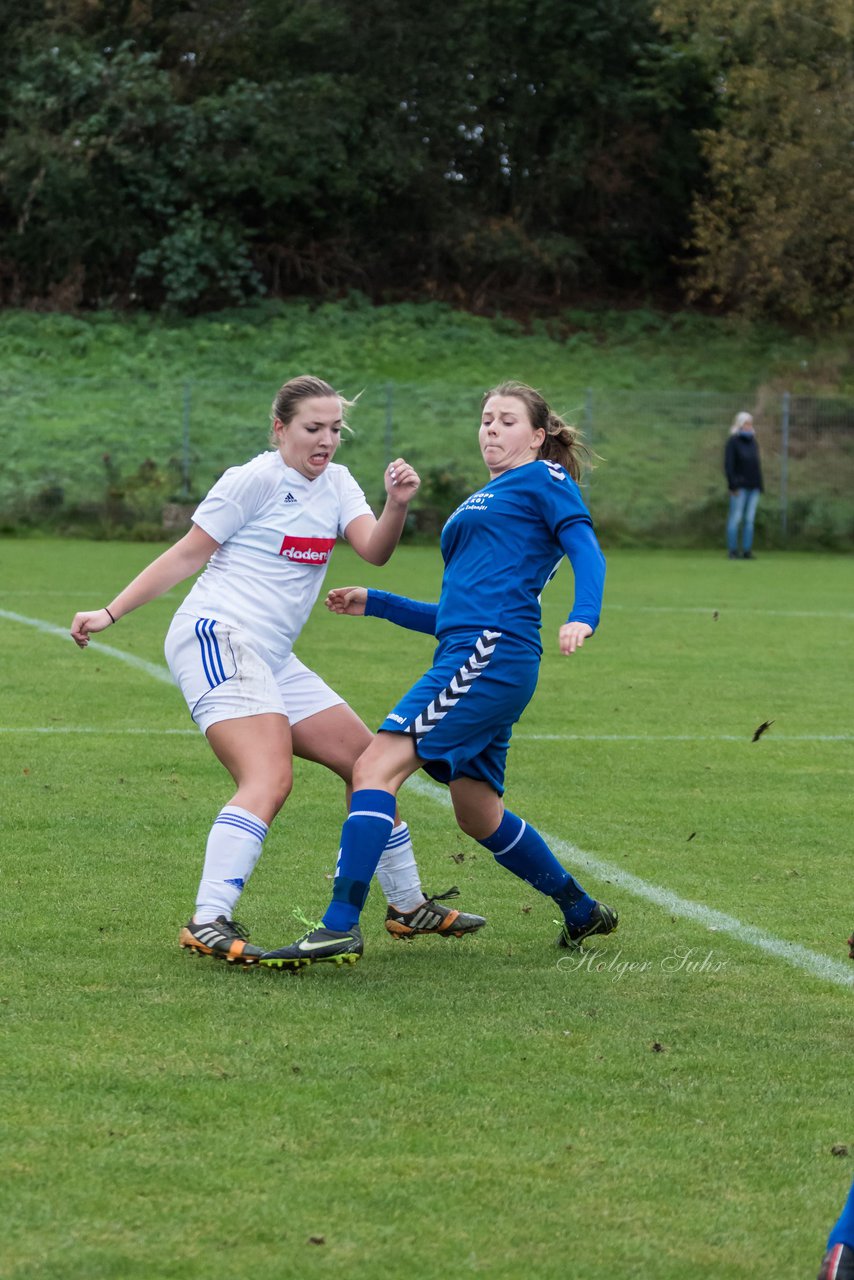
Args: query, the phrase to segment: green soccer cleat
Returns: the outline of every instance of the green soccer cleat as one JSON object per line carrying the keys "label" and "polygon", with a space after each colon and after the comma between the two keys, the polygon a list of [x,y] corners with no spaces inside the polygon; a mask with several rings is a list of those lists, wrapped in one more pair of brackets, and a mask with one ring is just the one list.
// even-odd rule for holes
{"label": "green soccer cleat", "polygon": [[220,915],[214,922],[196,923],[191,919],[181,930],[179,936],[179,945],[195,954],[211,956],[239,966],[248,966],[257,964],[260,957],[264,954],[263,949],[247,942],[248,932],[238,923]]}
{"label": "green soccer cleat", "polygon": [[319,923],[313,924],[295,912],[310,929],[295,942],[279,949],[262,953],[259,963],[266,967],[295,971],[320,962],[330,962],[339,966],[343,964],[355,964],[363,952],[364,946],[361,932],[357,924],[347,931],[333,931]]}
{"label": "green soccer cleat", "polygon": [[564,920],[556,945],[563,948],[578,949],[585,938],[596,935],[606,935],[614,931],[618,925],[618,914],[614,909],[600,902],[596,902],[589,917],[583,924],[573,925]]}

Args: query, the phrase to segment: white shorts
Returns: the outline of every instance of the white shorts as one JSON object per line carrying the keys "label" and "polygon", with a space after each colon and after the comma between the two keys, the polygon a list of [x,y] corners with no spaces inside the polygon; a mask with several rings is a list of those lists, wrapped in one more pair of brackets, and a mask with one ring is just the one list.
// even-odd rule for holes
{"label": "white shorts", "polygon": [[203,733],[219,721],[267,713],[283,714],[292,725],[345,701],[292,653],[282,666],[274,669],[254,648],[248,633],[233,625],[180,612],[174,617],[165,640],[165,656],[173,677],[185,698],[194,721]]}

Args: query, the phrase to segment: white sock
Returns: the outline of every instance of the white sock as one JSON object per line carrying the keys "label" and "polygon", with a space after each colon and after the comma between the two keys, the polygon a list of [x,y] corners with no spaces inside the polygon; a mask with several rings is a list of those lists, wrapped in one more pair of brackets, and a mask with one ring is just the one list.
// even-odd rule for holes
{"label": "white sock", "polygon": [[388,903],[403,912],[411,911],[425,900],[421,885],[408,826],[403,822],[394,828],[377,867],[376,875]]}
{"label": "white sock", "polygon": [[197,894],[194,919],[196,923],[208,923],[223,915],[230,920],[242,892],[259,858],[268,827],[262,820],[241,807],[232,805],[224,807],[215,820],[208,837],[203,871]]}

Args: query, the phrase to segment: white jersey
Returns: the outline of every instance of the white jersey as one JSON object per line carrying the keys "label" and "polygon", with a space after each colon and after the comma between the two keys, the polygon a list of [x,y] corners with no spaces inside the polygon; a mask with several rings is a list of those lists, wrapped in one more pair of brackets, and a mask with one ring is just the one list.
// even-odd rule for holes
{"label": "white jersey", "polygon": [[354,518],[372,513],[362,491],[345,466],[332,463],[314,480],[287,466],[278,451],[270,451],[224,473],[195,511],[192,521],[220,545],[177,612],[226,622],[243,628],[265,652],[268,662],[275,667],[287,660],[320,592],[335,542]]}

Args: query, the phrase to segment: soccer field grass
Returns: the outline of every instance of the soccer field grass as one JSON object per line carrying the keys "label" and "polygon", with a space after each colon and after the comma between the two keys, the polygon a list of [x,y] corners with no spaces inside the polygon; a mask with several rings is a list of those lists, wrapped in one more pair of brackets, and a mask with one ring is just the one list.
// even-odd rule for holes
{"label": "soccer field grass", "polygon": [[[319,966],[298,977],[193,959],[177,947],[177,931],[191,911],[208,825],[230,794],[229,781],[191,724],[162,660],[162,639],[180,591],[123,620],[81,654],[66,636],[74,610],[99,606],[155,554],[151,546],[13,539],[0,543],[2,805],[4,1100],[0,1276],[25,1280],[194,1280],[225,1274],[257,1280],[481,1275],[493,1278],[619,1276],[664,1280],[812,1277],[854,1172],[852,1089],[854,970],[843,942],[854,926],[851,843],[854,574],[850,558],[779,554],[734,564],[718,553],[612,553],[601,630],[574,658],[560,658],[555,641],[571,586],[563,570],[544,597],[544,659],[539,688],[513,739],[506,802],[541,829],[585,886],[620,910],[619,932],[572,958],[554,948],[556,910],[454,828],[442,790],[420,776],[401,794],[427,888],[461,887],[461,907],[486,914],[489,927],[470,940],[394,942],[382,930],[383,900],[374,887],[365,914],[366,956],[351,971]],[[314,917],[327,900],[344,804],[341,784],[313,765],[299,764],[293,795],[273,827],[239,912],[257,942],[272,946],[296,937],[295,906]],[[374,725],[430,661],[431,641],[375,620],[337,619],[317,609],[297,650]],[[364,583],[434,598],[441,572],[437,549],[404,548],[380,571],[337,549],[327,584]]]}

